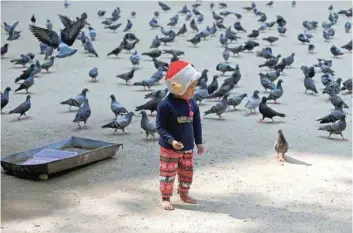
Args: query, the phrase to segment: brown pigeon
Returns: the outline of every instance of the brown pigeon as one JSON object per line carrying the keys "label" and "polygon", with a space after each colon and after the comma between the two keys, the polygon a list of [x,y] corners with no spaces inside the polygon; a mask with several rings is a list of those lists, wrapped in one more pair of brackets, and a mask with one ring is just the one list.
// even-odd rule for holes
{"label": "brown pigeon", "polygon": [[282,129],[278,130],[278,134],[279,134],[274,146],[277,153],[276,159],[283,163],[284,162],[284,158],[285,154],[288,150],[288,143],[283,134]]}

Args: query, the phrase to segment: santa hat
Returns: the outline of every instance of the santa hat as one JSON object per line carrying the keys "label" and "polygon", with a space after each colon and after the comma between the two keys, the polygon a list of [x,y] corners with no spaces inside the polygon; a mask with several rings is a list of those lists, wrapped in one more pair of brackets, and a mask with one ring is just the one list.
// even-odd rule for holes
{"label": "santa hat", "polygon": [[196,71],[192,66],[191,64],[181,60],[178,60],[171,63],[167,72],[166,75],[165,79],[168,89],[169,92],[175,94],[179,95],[183,95],[186,91],[189,86],[195,81],[199,79],[201,75],[201,73]]}

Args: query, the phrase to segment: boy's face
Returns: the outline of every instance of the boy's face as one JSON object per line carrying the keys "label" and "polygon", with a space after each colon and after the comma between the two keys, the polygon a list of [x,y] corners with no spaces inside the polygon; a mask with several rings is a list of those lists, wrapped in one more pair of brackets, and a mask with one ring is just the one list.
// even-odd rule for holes
{"label": "boy's face", "polygon": [[181,98],[187,100],[191,99],[191,98],[193,95],[197,84],[197,80],[195,81],[189,86],[184,94],[185,95],[180,96],[183,97]]}

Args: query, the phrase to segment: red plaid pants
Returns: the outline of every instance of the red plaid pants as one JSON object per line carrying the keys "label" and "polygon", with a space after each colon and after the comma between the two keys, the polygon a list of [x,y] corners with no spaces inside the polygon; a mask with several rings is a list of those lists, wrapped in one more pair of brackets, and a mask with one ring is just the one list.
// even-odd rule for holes
{"label": "red plaid pants", "polygon": [[173,191],[174,181],[177,173],[178,175],[178,180],[179,184],[178,187],[178,191],[179,195],[183,195],[188,194],[192,181],[193,175],[193,151],[185,152],[179,152],[160,147],[160,165],[159,163],[160,169],[159,175],[160,187],[160,191],[163,198],[167,198],[173,195]]}

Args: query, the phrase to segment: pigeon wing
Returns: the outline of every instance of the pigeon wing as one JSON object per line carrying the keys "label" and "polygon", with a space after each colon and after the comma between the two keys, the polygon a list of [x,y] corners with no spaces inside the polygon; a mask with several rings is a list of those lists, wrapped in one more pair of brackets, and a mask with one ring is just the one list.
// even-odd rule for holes
{"label": "pigeon wing", "polygon": [[48,30],[49,29],[42,28],[32,25],[30,25],[30,30],[37,39],[41,42],[51,47],[57,48],[59,44],[59,38],[56,32]]}
{"label": "pigeon wing", "polygon": [[65,16],[58,14],[60,15],[58,15],[61,22],[64,26],[65,27],[70,27],[68,26],[72,25],[73,22],[72,21],[69,17]]}

